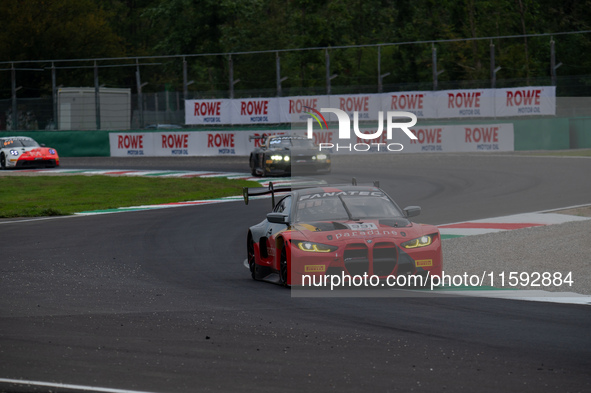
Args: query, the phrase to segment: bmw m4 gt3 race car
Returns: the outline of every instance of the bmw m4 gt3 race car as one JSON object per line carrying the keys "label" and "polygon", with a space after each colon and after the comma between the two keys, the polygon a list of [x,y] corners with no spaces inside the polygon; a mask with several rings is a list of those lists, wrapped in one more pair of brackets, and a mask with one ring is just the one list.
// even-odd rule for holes
{"label": "bmw m4 gt3 race car", "polygon": [[[271,182],[269,189],[259,188],[244,189],[244,197],[247,205],[251,196],[271,194],[273,199],[273,209],[262,222],[249,228],[247,236],[247,263],[253,279],[273,282],[283,285],[306,285],[304,278],[311,282],[324,282],[333,275],[351,278],[367,275],[381,282],[400,275],[413,276],[426,279],[433,275],[442,276],[442,255],[440,233],[436,226],[412,223],[409,218],[420,214],[420,207],[412,206],[402,209],[376,184],[372,186],[358,186],[354,180],[353,185],[294,189],[273,187]],[[275,195],[279,192],[289,192],[275,203]]]}
{"label": "bmw m4 gt3 race car", "polygon": [[263,143],[261,147],[257,147],[250,155],[250,168],[253,176],[286,175],[290,175],[294,166],[303,172],[318,172],[329,173],[331,169],[331,158],[329,154],[324,152],[320,152],[318,148],[310,139],[299,136],[287,136],[283,135],[269,136],[264,135],[256,137],[249,137],[249,140],[257,139],[261,139]]}
{"label": "bmw m4 gt3 race car", "polygon": [[31,138],[19,136],[5,137],[0,138],[0,165],[1,169],[14,168],[47,167],[54,167],[59,166],[59,156],[55,149],[41,145]]}

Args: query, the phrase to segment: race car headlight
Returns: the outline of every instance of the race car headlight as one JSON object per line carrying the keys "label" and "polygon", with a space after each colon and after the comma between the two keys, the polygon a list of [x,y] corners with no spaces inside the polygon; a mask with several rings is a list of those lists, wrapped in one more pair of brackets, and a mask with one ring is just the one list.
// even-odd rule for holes
{"label": "race car headlight", "polygon": [[326,253],[336,251],[338,247],[324,244],[305,241],[296,241],[293,243],[296,243],[298,248],[303,251],[312,252],[322,252]]}
{"label": "race car headlight", "polygon": [[434,235],[425,235],[418,238],[407,241],[401,244],[402,247],[408,249],[423,247],[431,245],[433,240]]}
{"label": "race car headlight", "polygon": [[56,151],[53,149],[49,149],[49,154],[54,155],[56,154]]}
{"label": "race car headlight", "polygon": [[327,159],[327,155],[325,154],[319,154],[315,157],[319,160],[325,160]]}
{"label": "race car headlight", "polygon": [[289,161],[290,159],[290,157],[289,156],[277,155],[273,155],[269,158],[274,161]]}
{"label": "race car headlight", "polygon": [[16,150],[12,150],[11,148],[10,153],[10,154],[14,156],[18,156],[19,154],[20,153]]}

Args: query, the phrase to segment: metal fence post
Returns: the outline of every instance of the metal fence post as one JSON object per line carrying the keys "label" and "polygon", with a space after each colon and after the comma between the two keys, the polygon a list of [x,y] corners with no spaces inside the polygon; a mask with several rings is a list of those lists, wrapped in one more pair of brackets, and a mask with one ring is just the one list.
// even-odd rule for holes
{"label": "metal fence post", "polygon": [[556,71],[562,64],[562,62],[556,64],[555,43],[553,39],[553,37],[551,37],[550,45],[551,53],[551,65],[550,63],[551,71],[551,82],[552,86],[556,86],[556,77],[557,79]]}
{"label": "metal fence post", "polygon": [[95,94],[95,101],[96,125],[96,129],[99,130],[101,129],[100,106],[100,90],[98,74],[98,68],[96,60],[94,62],[94,72]]}
{"label": "metal fence post", "polygon": [[54,63],[54,62],[51,63],[52,83],[52,94],[53,116],[53,123],[55,127],[56,130],[59,129],[58,120],[58,115],[57,96],[56,75],[56,69]]}
{"label": "metal fence post", "polygon": [[495,88],[496,84],[495,60],[495,45],[494,45],[491,40],[490,47],[490,72],[491,84],[491,88]]}
{"label": "metal fence post", "polygon": [[144,128],[144,121],[143,104],[143,100],[142,87],[140,73],[139,63],[137,59],[136,60],[136,79],[138,98],[138,102],[139,122],[139,126],[140,128]]}
{"label": "metal fence post", "polygon": [[383,89],[382,84],[381,65],[381,46],[378,46],[377,64],[378,80],[378,93],[382,93]]}
{"label": "metal fence post", "polygon": [[188,75],[186,58],[184,56],[183,59],[183,96],[184,100],[188,100]]}
{"label": "metal fence post", "polygon": [[281,78],[280,61],[279,52],[276,52],[276,76],[277,96],[281,98],[282,93]]}
{"label": "metal fence post", "polygon": [[155,103],[156,125],[160,123],[159,104],[159,98],[158,93],[154,93]]}
{"label": "metal fence post", "polygon": [[327,93],[325,94],[330,95],[331,93],[331,86],[330,65],[330,57],[328,49],[325,49],[325,57],[326,77],[326,89]]}
{"label": "metal fence post", "polygon": [[432,45],[432,69],[433,75],[432,73],[433,83],[433,90],[437,90],[438,88],[438,81],[437,60],[437,50],[433,43]]}
{"label": "metal fence post", "polygon": [[390,73],[391,72],[384,73],[386,74],[381,74],[381,46],[378,46],[378,92],[381,93],[383,92],[383,78],[387,77]]}
{"label": "metal fence post", "polygon": [[14,130],[18,129],[18,118],[17,114],[18,108],[17,108],[16,85],[16,71],[14,65],[14,63],[12,63],[11,68],[11,80],[12,102],[12,125],[11,129]]}
{"label": "metal fence post", "polygon": [[230,53],[229,58],[229,89],[230,87],[229,94],[229,98],[232,99],[234,98],[234,84],[233,67],[233,63],[232,56]]}

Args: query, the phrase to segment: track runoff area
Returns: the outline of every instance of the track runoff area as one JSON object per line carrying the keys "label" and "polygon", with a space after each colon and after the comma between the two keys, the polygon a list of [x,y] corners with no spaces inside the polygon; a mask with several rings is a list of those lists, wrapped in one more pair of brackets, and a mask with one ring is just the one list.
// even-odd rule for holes
{"label": "track runoff area", "polygon": [[[436,291],[414,290],[398,290],[396,296],[421,296],[428,292],[433,296],[473,296],[548,302],[591,305],[591,296],[567,291],[574,279],[568,272],[564,273],[535,271],[484,271],[479,274],[446,274],[444,265],[444,275],[437,281],[430,283]],[[585,221],[591,218],[559,213],[563,210],[581,207],[571,206],[560,209],[520,214],[439,225],[442,240],[533,228],[579,221]],[[254,177],[247,173],[237,173],[206,171],[125,170],[63,169],[39,169],[23,171],[19,173],[31,172],[39,174],[46,172],[56,175],[96,175],[119,176],[174,177],[182,178],[203,177],[222,177],[230,179],[244,179],[258,182],[263,186],[267,186],[271,180],[274,185],[322,185],[322,181],[311,181],[304,177],[294,177],[287,179],[271,179]],[[74,216],[83,216],[148,210],[243,201],[242,195],[208,200],[201,200],[153,205],[123,207],[112,209],[79,212]],[[326,292],[299,290],[291,292],[297,296],[326,296]],[[355,293],[335,291],[330,296],[358,296],[359,292]],[[367,284],[367,278],[350,284],[354,287],[356,283]],[[523,286],[536,287],[541,289],[516,289]],[[547,291],[542,289],[553,287],[561,291]],[[394,282],[387,285],[394,287],[398,283]],[[377,296],[385,296],[381,290]],[[255,198],[269,198],[269,195]]]}

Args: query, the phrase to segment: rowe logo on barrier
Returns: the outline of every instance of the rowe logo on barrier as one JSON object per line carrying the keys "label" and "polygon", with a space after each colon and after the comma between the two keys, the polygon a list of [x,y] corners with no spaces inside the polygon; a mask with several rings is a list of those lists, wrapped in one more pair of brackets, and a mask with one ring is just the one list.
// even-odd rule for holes
{"label": "rowe logo on barrier", "polygon": [[[347,113],[341,109],[329,108],[321,108],[320,111],[307,106],[303,107],[311,112],[304,112],[311,116],[307,121],[307,138],[313,139],[313,120],[315,119],[322,129],[324,125],[328,131],[328,126],[326,120],[321,112],[328,112],[333,113],[338,117],[339,128],[338,139],[351,139],[351,122]],[[417,123],[417,119],[416,115],[410,112],[400,111],[388,111],[386,117],[386,140],[392,140],[392,129],[399,128],[412,140],[418,139],[409,128],[413,126]],[[400,143],[358,143],[341,145],[332,143],[323,142],[319,144],[319,150],[326,149],[330,149],[354,151],[369,151],[373,147],[378,149],[376,150],[401,151],[405,147]],[[359,114],[355,110],[353,122],[353,130],[358,139],[367,140],[374,140],[379,138],[383,135],[384,118],[382,110],[378,112],[378,128],[376,132],[372,133],[364,133],[359,130]],[[398,122],[393,120],[403,118],[410,118],[409,122]]]}

